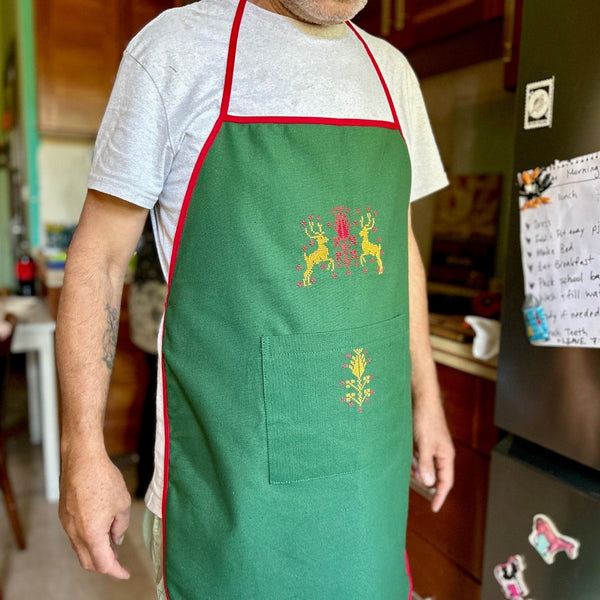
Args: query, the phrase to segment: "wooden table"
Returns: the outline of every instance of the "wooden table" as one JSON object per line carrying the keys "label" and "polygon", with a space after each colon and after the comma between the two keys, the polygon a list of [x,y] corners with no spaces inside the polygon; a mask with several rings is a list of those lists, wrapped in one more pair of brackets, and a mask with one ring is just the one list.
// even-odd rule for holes
{"label": "wooden table", "polygon": [[36,297],[30,298],[9,296],[0,298],[0,314],[7,312],[15,314],[19,319],[11,347],[12,353],[26,353],[26,371],[30,437],[33,443],[42,443],[43,463],[46,499],[50,502],[58,501],[59,494],[59,470],[60,466],[59,447],[58,402],[54,342],[55,322],[43,300]]}

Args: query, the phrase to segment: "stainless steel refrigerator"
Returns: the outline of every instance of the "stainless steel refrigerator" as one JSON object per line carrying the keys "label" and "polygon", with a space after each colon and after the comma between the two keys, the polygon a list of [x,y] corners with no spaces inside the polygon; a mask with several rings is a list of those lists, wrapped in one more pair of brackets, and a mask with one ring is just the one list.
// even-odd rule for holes
{"label": "stainless steel refrigerator", "polygon": [[[499,600],[503,598],[542,600],[600,600],[600,350],[596,347],[558,346],[533,343],[528,336],[524,316],[524,300],[528,291],[523,259],[525,250],[522,234],[523,182],[517,182],[517,173],[600,151],[600,0],[524,0],[516,116],[515,177],[510,219],[495,416],[496,426],[508,433],[492,454],[484,559],[482,600]],[[588,214],[590,222],[600,222],[600,192],[595,210]],[[600,254],[590,260],[596,272],[600,272]],[[548,263],[551,277],[553,265],[559,267],[554,257]],[[543,191],[536,202],[543,201]]]}

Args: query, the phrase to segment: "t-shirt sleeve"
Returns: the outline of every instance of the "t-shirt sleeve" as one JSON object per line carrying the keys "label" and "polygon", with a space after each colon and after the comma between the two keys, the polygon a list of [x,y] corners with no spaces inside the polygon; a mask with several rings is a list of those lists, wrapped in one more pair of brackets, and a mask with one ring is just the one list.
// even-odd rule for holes
{"label": "t-shirt sleeve", "polygon": [[401,99],[399,103],[403,110],[406,119],[401,123],[410,154],[412,172],[411,201],[417,200],[434,192],[448,185],[448,180],[433,133],[418,79],[410,66],[405,62],[401,83]]}
{"label": "t-shirt sleeve", "polygon": [[88,183],[88,187],[117,197],[145,208],[152,208],[158,199],[173,159],[173,153],[166,114],[162,99],[155,84],[147,70],[126,51],[123,56],[118,73],[97,138]]}

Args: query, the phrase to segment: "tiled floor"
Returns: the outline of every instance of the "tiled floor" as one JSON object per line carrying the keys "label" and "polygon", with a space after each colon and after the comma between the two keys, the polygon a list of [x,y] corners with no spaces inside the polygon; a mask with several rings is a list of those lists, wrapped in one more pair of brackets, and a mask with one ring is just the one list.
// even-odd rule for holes
{"label": "tiled floor", "polygon": [[[143,502],[137,499],[133,502],[130,528],[119,551],[119,555],[124,565],[131,573],[131,580],[120,581],[83,571],[57,518],[57,505],[46,502],[44,493],[41,449],[30,445],[26,428],[9,441],[9,471],[27,544],[26,551],[17,550],[2,498],[0,510],[0,588],[4,600],[153,600],[155,596],[151,563],[142,539]],[[118,462],[132,490],[135,486],[135,465],[132,459],[126,457]],[[23,421],[18,407],[27,403],[17,394],[12,394],[10,418]]]}

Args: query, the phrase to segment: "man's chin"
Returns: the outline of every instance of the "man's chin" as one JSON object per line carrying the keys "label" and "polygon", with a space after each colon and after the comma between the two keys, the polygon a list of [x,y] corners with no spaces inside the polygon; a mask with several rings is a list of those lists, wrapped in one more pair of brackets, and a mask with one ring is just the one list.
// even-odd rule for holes
{"label": "man's chin", "polygon": [[281,0],[281,3],[285,6],[287,10],[301,20],[312,24],[321,25],[332,25],[339,24],[352,19],[363,9],[368,0]]}

